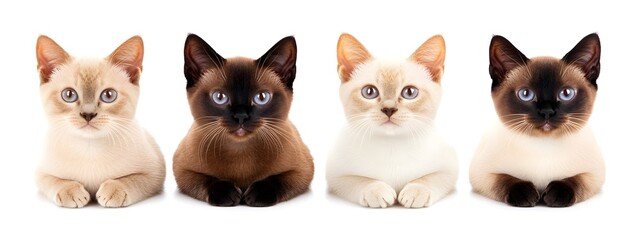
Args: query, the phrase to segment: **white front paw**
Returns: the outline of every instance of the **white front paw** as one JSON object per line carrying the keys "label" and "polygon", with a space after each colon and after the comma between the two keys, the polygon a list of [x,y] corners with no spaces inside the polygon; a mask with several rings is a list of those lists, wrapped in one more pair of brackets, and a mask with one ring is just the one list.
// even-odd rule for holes
{"label": "white front paw", "polygon": [[376,181],[367,185],[363,191],[361,196],[359,202],[362,206],[376,208],[385,208],[394,204],[397,195],[395,191],[392,187],[385,183],[380,181]]}
{"label": "white front paw", "polygon": [[65,186],[60,189],[56,194],[54,201],[58,206],[70,208],[77,208],[84,207],[88,203],[90,199],[90,195],[85,189],[81,183],[75,182],[65,183]]}
{"label": "white front paw", "polygon": [[96,194],[96,198],[99,204],[105,207],[124,207],[130,205],[131,203],[126,190],[124,184],[117,180],[107,180],[101,184],[100,188]]}
{"label": "white front paw", "polygon": [[402,204],[404,207],[411,208],[420,208],[427,207],[433,204],[431,200],[431,192],[425,185],[416,183],[408,183],[401,191],[398,197],[398,202]]}

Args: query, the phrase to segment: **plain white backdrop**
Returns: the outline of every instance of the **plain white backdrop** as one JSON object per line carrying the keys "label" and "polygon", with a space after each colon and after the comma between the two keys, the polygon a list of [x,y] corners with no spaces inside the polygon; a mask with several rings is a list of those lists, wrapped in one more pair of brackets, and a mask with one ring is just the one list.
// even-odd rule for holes
{"label": "plain white backdrop", "polygon": [[[561,1],[384,1],[377,2],[239,1],[216,1],[189,1],[101,1],[25,1],[0,3],[0,104],[2,113],[0,131],[0,239],[39,237],[59,239],[156,238],[284,238],[289,239],[354,237],[358,239],[435,238],[555,239],[588,237],[594,239],[616,236],[630,239],[638,237],[637,220],[639,209],[638,173],[640,169],[638,153],[638,63],[640,37],[636,26],[640,19],[634,7],[613,1],[578,1],[572,4]],[[295,35],[298,45],[298,73],[294,85],[295,98],[290,115],[315,158],[316,174],[309,192],[293,200],[268,208],[235,207],[231,208],[212,207],[178,193],[171,169],[173,152],[193,121],[187,104],[183,71],[183,43],[189,32],[199,34],[223,57],[242,56],[257,58],[284,36]],[[505,36],[528,57],[544,55],[562,57],[583,37],[592,32],[600,33],[602,52],[598,97],[591,121],[605,156],[607,177],[602,193],[587,201],[566,209],[554,209],[541,206],[523,209],[488,200],[471,192],[467,174],[471,156],[485,128],[496,120],[490,93],[491,82],[488,72],[488,45],[493,33]],[[327,194],[324,172],[327,153],[345,120],[339,100],[335,50],[338,37],[343,31],[353,34],[376,56],[408,57],[419,45],[434,34],[442,34],[448,46],[442,83],[444,94],[437,124],[457,150],[461,168],[456,193],[427,209],[366,209]],[[153,134],[163,150],[168,168],[165,190],[161,195],[124,209],[105,209],[94,203],[82,209],[61,209],[38,194],[33,178],[35,167],[42,154],[43,136],[47,126],[40,102],[34,45],[39,34],[49,35],[73,56],[105,57],[132,35],[141,35],[145,42],[144,70],[141,77],[141,96],[136,119]]]}

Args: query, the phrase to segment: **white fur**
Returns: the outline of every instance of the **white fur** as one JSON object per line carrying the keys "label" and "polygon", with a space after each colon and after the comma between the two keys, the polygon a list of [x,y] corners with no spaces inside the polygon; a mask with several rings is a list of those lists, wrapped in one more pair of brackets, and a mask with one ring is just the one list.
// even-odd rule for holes
{"label": "white fur", "polygon": [[[328,159],[326,173],[329,191],[350,201],[369,207],[386,207],[394,204],[395,200],[407,207],[424,207],[429,206],[447,195],[454,187],[457,177],[458,168],[455,151],[437,132],[433,124],[441,96],[441,88],[439,84],[432,81],[429,72],[420,65],[408,60],[400,62],[373,60],[359,66],[354,72],[350,80],[341,85],[340,95],[348,121]],[[381,105],[389,104],[399,97],[404,86],[416,86],[422,95],[429,98],[420,113],[414,113],[398,104],[398,111],[393,117],[400,125],[379,125],[388,119],[381,111],[377,103],[371,102],[370,109],[364,113],[365,122],[353,120],[357,108],[361,108],[350,99],[355,90],[359,95],[361,87],[372,84],[380,89],[383,84],[378,75],[389,70],[402,73],[392,80],[398,81],[395,91],[391,93],[380,90]],[[420,115],[416,117],[411,114]]]}
{"label": "white fur", "polygon": [[597,143],[589,126],[585,126],[578,132],[562,137],[534,137],[521,134],[507,128],[503,124],[499,124],[486,133],[476,151],[470,166],[470,181],[475,190],[488,196],[492,196],[493,179],[492,175],[496,174],[505,173],[520,179],[532,182],[539,191],[543,191],[551,181],[558,180],[584,173],[588,173],[589,180],[588,184],[593,186],[595,192],[603,185],[605,175],[603,158]]}

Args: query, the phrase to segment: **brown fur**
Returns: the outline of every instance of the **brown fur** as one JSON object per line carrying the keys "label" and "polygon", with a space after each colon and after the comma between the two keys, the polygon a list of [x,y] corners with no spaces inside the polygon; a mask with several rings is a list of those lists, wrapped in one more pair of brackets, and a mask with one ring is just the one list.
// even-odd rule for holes
{"label": "brown fur", "polygon": [[[193,125],[174,153],[174,174],[180,191],[192,197],[216,205],[230,206],[238,204],[239,196],[231,196],[231,203],[222,204],[210,202],[212,187],[219,181],[231,182],[243,195],[246,204],[254,206],[267,206],[272,204],[259,204],[247,201],[246,196],[257,184],[277,177],[280,184],[276,203],[288,200],[308,190],[314,171],[313,160],[308,149],[301,139],[297,130],[288,119],[288,113],[294,95],[270,64],[261,64],[256,59],[238,58],[223,59],[224,63],[207,63],[200,78],[187,88],[187,95],[194,121]],[[242,137],[233,133],[233,125],[222,116],[212,116],[212,112],[227,108],[208,105],[213,91],[226,89],[244,76],[251,79],[245,87],[250,89],[254,88],[271,92],[273,105],[264,111],[270,111],[270,120],[261,119],[253,126],[247,127],[248,133]],[[191,53],[198,54],[198,49],[204,47],[187,39],[185,54],[193,59],[200,60],[199,56],[191,56]]]}
{"label": "brown fur", "polygon": [[[570,86],[576,89],[580,97],[573,103],[576,107],[571,110],[575,113],[581,113],[570,117],[578,119],[573,121],[582,125],[587,122],[591,114],[596,95],[596,90],[592,84],[584,78],[584,74],[578,67],[567,64],[559,59],[548,57],[531,58],[527,63],[509,72],[504,82],[500,85],[493,89],[492,94],[496,111],[501,121],[514,129],[521,127],[510,123],[514,123],[514,113],[519,113],[522,103],[516,98],[516,91],[523,87],[536,86],[538,78],[532,78],[531,74],[546,72],[558,79],[557,81],[562,81],[562,86]],[[569,118],[565,117],[558,123],[556,131],[545,132],[536,127],[532,127],[526,133],[535,136],[553,136],[558,137],[579,130],[568,125]],[[517,131],[527,130],[522,128]]]}

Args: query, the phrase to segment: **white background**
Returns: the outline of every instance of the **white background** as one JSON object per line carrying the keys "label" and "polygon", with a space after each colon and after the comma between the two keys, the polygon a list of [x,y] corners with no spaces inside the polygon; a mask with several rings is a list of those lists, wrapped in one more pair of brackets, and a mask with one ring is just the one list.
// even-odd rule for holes
{"label": "white background", "polygon": [[[297,239],[353,236],[358,239],[455,237],[516,239],[603,238],[611,235],[630,239],[638,237],[639,192],[638,121],[638,29],[638,8],[610,1],[565,3],[561,1],[499,2],[475,1],[441,1],[326,3],[322,1],[255,1],[176,1],[170,4],[159,1],[103,1],[99,2],[23,1],[3,1],[0,5],[0,110],[0,239],[38,237],[74,239],[87,238],[170,238],[202,237],[213,239],[280,237]],[[257,58],[284,36],[294,35],[298,43],[298,74],[294,84],[295,98],[290,115],[315,158],[316,172],[311,191],[293,200],[268,208],[235,207],[231,208],[212,207],[178,193],[171,169],[173,152],[193,121],[187,105],[183,71],[183,44],[188,32],[197,33],[224,57],[241,56]],[[488,73],[488,45],[493,33],[505,36],[529,57],[544,55],[563,57],[583,36],[598,31],[602,42],[602,70],[600,75],[598,97],[591,121],[605,156],[607,177],[602,193],[587,201],[566,209],[553,209],[542,206],[527,209],[515,208],[483,198],[471,192],[467,176],[470,159],[482,133],[496,119],[490,95],[490,79]],[[343,31],[353,34],[376,56],[408,57],[420,44],[434,34],[442,33],[447,43],[446,70],[442,81],[444,96],[438,117],[440,129],[457,149],[461,168],[456,192],[428,209],[367,209],[326,194],[324,171],[327,153],[345,119],[338,98],[339,80],[337,76],[335,50],[338,37]],[[124,209],[105,209],[94,203],[82,209],[62,209],[38,195],[33,178],[35,167],[42,154],[43,136],[47,126],[40,102],[35,46],[38,34],[48,34],[72,55],[105,57],[127,38],[139,33],[145,41],[144,70],[141,77],[141,96],[136,119],[153,134],[163,150],[168,168],[165,190],[161,195]]]}

